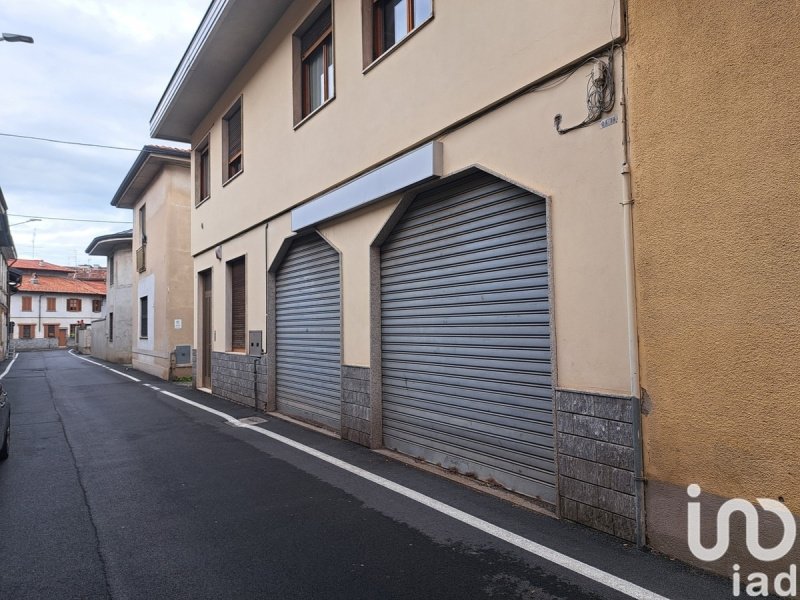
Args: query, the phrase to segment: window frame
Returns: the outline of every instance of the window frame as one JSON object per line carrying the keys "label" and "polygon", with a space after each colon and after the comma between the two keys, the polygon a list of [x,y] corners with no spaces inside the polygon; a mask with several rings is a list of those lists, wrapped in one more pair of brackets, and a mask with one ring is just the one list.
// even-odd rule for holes
{"label": "window frame", "polygon": [[108,314],[108,341],[113,343],[114,323],[114,315],[113,311]]}
{"label": "window frame", "polygon": [[[197,147],[194,154],[195,158],[195,207],[199,206],[211,198],[211,157],[210,136],[208,133],[203,140]],[[207,165],[203,167],[204,157]],[[204,184],[207,188],[204,194]]]}
{"label": "window frame", "polygon": [[18,339],[35,339],[35,329],[33,324],[21,324],[18,336]]}
{"label": "window frame", "polygon": [[57,310],[57,297],[46,297],[46,312],[56,312]]}
{"label": "window frame", "polygon": [[[49,339],[58,339],[58,329],[60,324],[44,324],[44,338]],[[50,334],[52,330],[52,336]]]}
{"label": "window frame", "polygon": [[[229,351],[243,353],[247,351],[247,265],[246,256],[241,256],[226,263],[228,275],[228,333],[229,337],[228,342]],[[234,269],[241,268],[241,298],[237,297],[234,278]],[[235,311],[240,302],[242,315],[240,324],[235,322]]]}
{"label": "window frame", "polygon": [[67,298],[66,303],[66,308],[67,312],[82,312],[82,299],[78,298]]}
{"label": "window frame", "polygon": [[33,312],[32,305],[32,296],[21,296],[21,312]]}
{"label": "window frame", "polygon": [[430,14],[414,27],[414,0],[406,0],[406,26],[407,30],[404,36],[389,47],[384,47],[383,24],[383,13],[386,3],[391,0],[362,0],[362,10],[363,74],[365,74],[433,20],[435,15],[435,0],[430,0]]}
{"label": "window frame", "polygon": [[94,313],[98,313],[102,312],[102,299],[92,299],[92,312]]}
{"label": "window frame", "polygon": [[149,303],[149,296],[141,296],[139,299],[139,339],[148,339],[149,327],[148,319]]}
{"label": "window frame", "polygon": [[[243,173],[244,169],[243,154],[244,139],[243,114],[243,96],[239,96],[222,118],[223,156],[222,166],[223,172],[223,187],[231,181]],[[239,118],[239,148],[238,152],[231,152],[230,122],[238,112]],[[235,171],[232,171],[234,165],[238,165]]]}

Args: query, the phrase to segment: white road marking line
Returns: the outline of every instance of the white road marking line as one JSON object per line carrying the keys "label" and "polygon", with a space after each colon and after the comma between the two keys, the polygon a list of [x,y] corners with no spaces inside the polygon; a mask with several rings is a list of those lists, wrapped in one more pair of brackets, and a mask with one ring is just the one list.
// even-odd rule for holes
{"label": "white road marking line", "polygon": [[[435,499],[329,455],[291,439],[253,425],[246,424],[225,413],[167,391],[161,390],[162,394],[218,416],[240,428],[251,430],[383,487],[401,495],[541,558],[638,600],[670,600],[663,596],[616,576],[488,522]],[[134,380],[140,381],[126,374],[101,364],[76,355],[69,351],[76,357]],[[145,383],[146,387],[153,387]]]}
{"label": "white road marking line", "polygon": [[141,380],[122,372],[92,360],[82,357],[70,350],[69,353],[74,357],[92,364],[103,368],[118,374],[131,380],[135,382],[141,382]]}
{"label": "white road marking line", "polygon": [[241,428],[249,429],[365,479],[419,503],[526,551],[638,600],[669,600],[664,596],[660,595],[602,570],[572,558],[548,547],[537,543],[416,491],[288,438],[267,430],[239,421],[227,414],[169,392],[163,391],[161,393],[221,417]]}
{"label": "white road marking line", "polygon": [[0,379],[2,379],[7,375],[14,363],[17,359],[19,355],[20,354],[15,354],[15,355],[11,362],[2,374],[0,374]]}

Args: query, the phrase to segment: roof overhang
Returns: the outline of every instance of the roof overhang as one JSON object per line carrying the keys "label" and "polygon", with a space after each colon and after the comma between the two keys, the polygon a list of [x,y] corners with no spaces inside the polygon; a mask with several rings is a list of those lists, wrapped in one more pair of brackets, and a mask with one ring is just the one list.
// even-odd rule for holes
{"label": "roof overhang", "polygon": [[172,77],[150,120],[151,137],[188,143],[199,124],[211,111],[214,105],[282,16],[293,0],[213,0]]}
{"label": "roof overhang", "polygon": [[144,193],[149,185],[164,166],[172,164],[188,168],[190,167],[190,154],[188,150],[184,150],[154,146],[145,146],[130,169],[111,201],[111,205],[120,208],[132,208]]}
{"label": "roof overhang", "polygon": [[1,188],[0,191],[0,253],[6,261],[16,259],[16,251],[13,239],[10,230],[10,226],[7,214],[7,205]]}
{"label": "roof overhang", "polygon": [[85,250],[86,254],[96,256],[110,256],[118,250],[126,248],[132,248],[132,230],[96,237]]}

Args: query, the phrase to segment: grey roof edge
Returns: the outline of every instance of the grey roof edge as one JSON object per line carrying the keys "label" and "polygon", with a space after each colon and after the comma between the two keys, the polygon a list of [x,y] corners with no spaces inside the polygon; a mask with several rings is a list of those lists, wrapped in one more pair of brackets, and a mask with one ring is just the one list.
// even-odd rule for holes
{"label": "grey roof edge", "polygon": [[184,85],[198,54],[202,49],[211,33],[220,21],[220,16],[231,0],[213,0],[209,6],[167,85],[151,117],[150,122],[151,135],[156,138],[156,132],[163,121],[171,104]]}
{"label": "grey roof edge", "polygon": [[185,164],[184,166],[189,167],[190,159],[190,150],[186,149],[171,148],[163,146],[153,145],[145,145],[142,149],[120,185],[111,201],[112,206],[120,208],[129,208],[123,201],[129,188],[136,178],[148,160],[157,160],[164,164]]}
{"label": "grey roof edge", "polygon": [[133,230],[129,228],[129,230],[95,237],[84,252],[89,255],[100,256],[106,256],[109,255],[101,251],[102,247],[114,246],[120,244],[130,243],[132,247]]}

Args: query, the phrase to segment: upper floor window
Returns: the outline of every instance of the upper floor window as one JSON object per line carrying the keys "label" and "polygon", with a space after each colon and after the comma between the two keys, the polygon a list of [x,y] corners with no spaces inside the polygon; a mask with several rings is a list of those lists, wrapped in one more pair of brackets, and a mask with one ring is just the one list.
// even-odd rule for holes
{"label": "upper floor window", "polygon": [[115,262],[113,254],[108,260],[107,277],[109,287],[114,284],[114,280],[115,270],[114,268]]}
{"label": "upper floor window", "polygon": [[432,0],[370,0],[372,4],[372,15],[373,59],[376,59],[404,39],[407,35],[427,21],[433,14]]}
{"label": "upper floor window", "polygon": [[140,240],[142,245],[147,244],[146,218],[146,205],[143,204],[139,209],[139,222]]}
{"label": "upper floor window", "polygon": [[195,189],[195,205],[199,205],[210,197],[210,160],[209,141],[207,137],[195,152],[195,178],[196,182]]}
{"label": "upper floor window", "polygon": [[92,302],[92,311],[96,313],[97,313],[101,312],[102,308],[102,300],[100,299],[93,299]]}
{"label": "upper floor window", "polygon": [[334,92],[332,12],[330,4],[320,16],[315,19],[300,38],[301,63],[302,67],[302,117],[307,116],[333,97]]}
{"label": "upper floor window", "polygon": [[148,338],[148,302],[149,298],[146,296],[139,298],[140,305],[139,322],[139,337],[144,339]]}
{"label": "upper floor window", "polygon": [[22,304],[21,310],[24,311],[29,312],[27,311],[32,311],[32,297],[30,296],[22,296],[21,299],[21,306]]}
{"label": "upper floor window", "polygon": [[223,138],[224,142],[223,146],[226,150],[227,156],[226,163],[225,181],[229,180],[243,170],[242,120],[242,103],[240,98],[223,118]]}
{"label": "upper floor window", "polygon": [[54,312],[57,310],[56,305],[56,301],[58,300],[54,297],[47,297],[46,300],[46,310],[49,312]]}
{"label": "upper floor window", "polygon": [[72,312],[80,312],[82,308],[82,300],[78,298],[67,298],[67,311]]}

